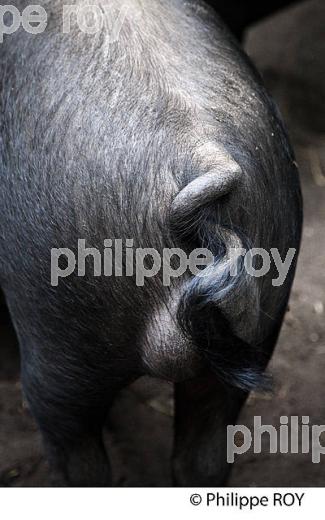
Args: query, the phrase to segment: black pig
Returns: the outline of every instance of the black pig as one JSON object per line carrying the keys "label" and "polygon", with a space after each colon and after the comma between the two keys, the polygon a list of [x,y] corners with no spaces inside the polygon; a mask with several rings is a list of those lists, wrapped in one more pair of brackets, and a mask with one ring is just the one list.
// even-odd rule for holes
{"label": "black pig", "polygon": [[[286,308],[294,273],[296,257],[282,286],[272,284],[276,274],[274,264],[265,276],[257,278],[246,273],[242,256],[236,260],[237,276],[230,276],[230,247],[277,249],[283,259],[290,248],[299,249],[302,209],[297,167],[280,117],[258,74],[223,23],[203,2],[176,0],[112,0],[91,3],[100,5],[108,23],[93,35],[81,30],[73,13],[63,31],[63,1],[43,2],[48,26],[35,35],[22,28],[4,37],[0,50],[0,281],[20,343],[22,381],[26,398],[43,436],[56,483],[70,485],[109,485],[111,472],[101,433],[110,404],[119,390],[144,374],[175,382],[175,427],[174,476],[177,485],[216,485],[224,483],[229,469],[226,459],[226,426],[234,422],[250,390],[263,384],[265,369],[274,347]],[[214,262],[206,268],[205,276],[186,273],[166,287],[160,273],[137,286],[134,276],[94,276],[90,255],[84,277],[75,272],[51,285],[51,249],[68,247],[75,255],[78,239],[85,239],[88,246],[103,252],[103,240],[133,239],[135,248],[153,248],[160,254],[167,248],[182,248],[188,255],[196,248],[210,248]],[[13,4],[22,12],[28,2],[20,1]],[[88,14],[85,19],[90,27],[95,20]],[[67,268],[62,255],[59,267]],[[85,2],[77,0],[74,5],[83,7]]]}
{"label": "black pig", "polygon": [[234,34],[240,39],[243,37],[245,30],[248,26],[261,20],[278,11],[299,3],[303,0],[266,0],[258,3],[254,0],[207,0],[207,3],[213,7],[228,25]]}

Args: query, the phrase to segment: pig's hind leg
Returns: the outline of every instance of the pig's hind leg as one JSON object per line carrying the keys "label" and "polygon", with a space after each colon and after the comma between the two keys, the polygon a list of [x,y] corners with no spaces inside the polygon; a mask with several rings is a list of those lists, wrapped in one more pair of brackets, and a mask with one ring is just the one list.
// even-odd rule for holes
{"label": "pig's hind leg", "polygon": [[236,424],[236,420],[247,396],[246,392],[233,388],[229,388],[217,382],[214,375],[180,383],[175,385],[175,439],[173,459],[173,469],[175,484],[179,486],[202,487],[221,486],[225,485],[231,466],[227,462],[227,425]]}
{"label": "pig's hind leg", "polygon": [[[208,374],[199,378],[175,384],[175,435],[173,461],[174,478],[177,485],[184,486],[200,486],[205,487],[222,486],[226,484],[232,465],[227,460],[228,442],[233,442],[233,438],[227,438],[227,426],[237,424],[239,414],[249,394],[249,388],[240,388],[220,381],[217,375]],[[282,320],[282,313],[270,336],[260,346],[260,350],[263,354],[263,360],[260,365],[261,371],[265,370],[277,340]],[[272,379],[267,377],[260,382],[266,385],[259,390],[272,390]]]}
{"label": "pig's hind leg", "polygon": [[112,482],[110,462],[103,443],[103,428],[110,405],[118,391],[123,386],[122,381],[113,374],[101,370],[81,356],[78,360],[51,353],[51,349],[41,348],[34,350],[35,355],[31,355],[31,349],[26,349],[22,346],[22,376],[24,392],[32,414],[36,420],[41,431],[51,471],[52,483],[58,486],[97,487],[110,486]]}

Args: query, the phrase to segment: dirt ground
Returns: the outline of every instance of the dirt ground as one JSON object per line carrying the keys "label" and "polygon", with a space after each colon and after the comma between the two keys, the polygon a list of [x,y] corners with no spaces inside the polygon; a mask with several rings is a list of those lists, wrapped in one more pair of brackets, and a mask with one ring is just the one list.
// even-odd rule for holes
{"label": "dirt ground", "polygon": [[[325,175],[325,1],[311,0],[275,16],[250,30],[247,36],[246,49],[263,74],[268,85],[279,103],[288,125],[301,170],[305,207],[305,221],[303,245],[290,307],[270,369],[275,379],[274,395],[252,395],[243,412],[239,423],[251,427],[254,415],[260,415],[264,424],[279,426],[280,416],[309,416],[311,424],[325,424],[325,402],[322,397],[325,377]],[[145,379],[122,392],[110,415],[110,433],[105,434],[111,451],[116,485],[171,486],[170,459],[172,432],[172,386]],[[48,469],[45,461],[37,428],[23,404],[19,379],[19,356],[15,337],[2,314],[0,325],[0,486],[48,486]],[[234,466],[230,484],[236,486],[325,486],[325,456],[318,465],[312,463],[310,454],[268,454],[268,436],[264,437],[261,454],[248,453],[239,457]]]}

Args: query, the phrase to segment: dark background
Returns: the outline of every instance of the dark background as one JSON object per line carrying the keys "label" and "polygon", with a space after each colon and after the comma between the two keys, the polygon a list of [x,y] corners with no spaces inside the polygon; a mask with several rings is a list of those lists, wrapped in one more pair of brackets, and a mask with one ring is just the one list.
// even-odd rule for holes
{"label": "dark background", "polygon": [[[266,82],[279,104],[288,126],[300,166],[305,204],[305,225],[302,251],[290,305],[277,349],[270,367],[275,379],[274,395],[251,395],[238,423],[251,426],[255,415],[261,415],[263,423],[278,426],[280,415],[309,416],[312,424],[325,424],[324,384],[325,380],[325,94],[325,0],[309,0],[279,13],[248,30],[245,48],[263,74]],[[141,381],[121,394],[112,411],[109,421],[111,433],[104,434],[111,449],[116,485],[170,485],[170,457],[172,438],[172,385],[146,379]],[[19,378],[19,359],[16,340],[3,314],[0,320],[0,486],[43,486],[49,484],[47,466],[43,456],[39,433],[22,400]],[[311,455],[268,454],[268,439],[265,435],[262,454],[248,453],[239,457],[234,467],[230,483],[234,486],[325,486],[325,456],[318,465],[311,462]]]}

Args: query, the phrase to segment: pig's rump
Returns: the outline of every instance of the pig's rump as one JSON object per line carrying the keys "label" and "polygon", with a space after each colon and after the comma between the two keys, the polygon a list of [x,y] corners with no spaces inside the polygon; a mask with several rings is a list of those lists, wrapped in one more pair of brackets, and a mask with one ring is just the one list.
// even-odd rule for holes
{"label": "pig's rump", "polygon": [[[172,0],[157,2],[128,1],[128,9],[114,41],[104,32],[89,36],[73,25],[69,34],[62,34],[60,3],[48,4],[49,21],[45,32],[36,36],[21,31],[5,40],[1,49],[1,111],[0,168],[1,172],[0,277],[20,340],[26,371],[39,381],[52,372],[54,359],[68,365],[74,378],[88,383],[86,367],[97,374],[114,373],[120,381],[147,372],[173,381],[192,377],[204,361],[223,381],[247,390],[259,383],[269,354],[262,347],[276,337],[290,291],[295,261],[282,287],[271,285],[276,273],[274,265],[263,278],[249,277],[240,258],[236,277],[230,277],[228,257],[229,247],[277,249],[283,259],[289,248],[299,248],[301,218],[299,182],[292,152],[276,109],[252,66],[219,19],[203,4]],[[165,248],[180,247],[188,254],[195,248],[207,247],[215,258],[203,277],[186,274],[165,287],[160,273],[138,288],[133,277],[77,276],[76,272],[60,281],[57,287],[50,286],[51,248],[69,248],[76,253],[78,239],[86,239],[87,245],[102,251],[104,239],[133,239],[135,248],[153,248],[161,254]],[[110,2],[111,23],[117,18],[122,2]],[[77,369],[78,356],[82,358],[85,371]],[[33,371],[28,367],[36,362],[43,367]],[[32,383],[30,393],[36,392],[37,383]]]}

